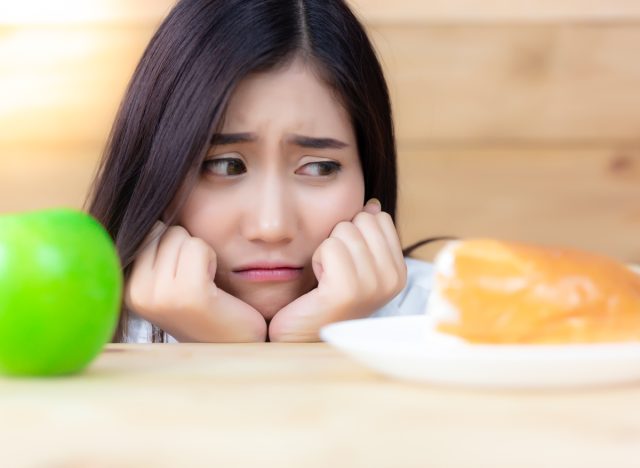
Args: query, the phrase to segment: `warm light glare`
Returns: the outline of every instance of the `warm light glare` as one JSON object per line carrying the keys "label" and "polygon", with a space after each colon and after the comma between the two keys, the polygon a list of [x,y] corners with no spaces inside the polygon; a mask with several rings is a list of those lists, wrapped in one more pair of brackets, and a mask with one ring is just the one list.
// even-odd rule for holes
{"label": "warm light glare", "polygon": [[96,38],[89,33],[54,31],[28,30],[30,31],[15,31],[4,40],[0,53],[0,63],[11,65],[0,70],[0,121],[5,124],[4,128],[16,135],[23,115],[25,122],[30,121],[33,126],[34,111],[40,112],[52,106],[61,106],[79,91],[71,85],[65,77],[65,70],[72,69],[75,64],[90,60],[92,51],[96,48]]}
{"label": "warm light glare", "polygon": [[107,0],[58,0],[54,1],[48,0],[0,0],[0,24],[29,24],[40,23],[55,24],[99,21],[111,15],[115,2]]}

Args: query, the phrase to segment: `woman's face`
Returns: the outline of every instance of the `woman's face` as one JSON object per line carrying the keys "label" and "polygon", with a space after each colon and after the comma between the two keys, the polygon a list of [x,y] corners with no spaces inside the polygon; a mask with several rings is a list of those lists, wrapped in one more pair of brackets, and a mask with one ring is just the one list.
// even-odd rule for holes
{"label": "woman's face", "polygon": [[349,116],[328,87],[299,60],[284,69],[252,76],[241,82],[230,101],[222,131],[215,136],[196,184],[178,215],[178,223],[187,229],[191,235],[205,240],[216,252],[218,259],[215,281],[217,286],[251,305],[269,319],[284,306],[315,287],[317,283],[311,265],[311,258],[316,249],[339,221],[349,221],[362,209],[364,201],[364,183],[355,136]]}

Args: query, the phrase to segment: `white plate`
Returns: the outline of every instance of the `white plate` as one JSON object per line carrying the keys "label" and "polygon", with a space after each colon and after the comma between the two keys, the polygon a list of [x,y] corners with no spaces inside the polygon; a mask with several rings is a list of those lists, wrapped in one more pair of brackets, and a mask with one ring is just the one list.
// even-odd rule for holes
{"label": "white plate", "polygon": [[391,377],[440,384],[492,388],[545,388],[574,387],[632,382],[640,382],[640,343],[555,345],[476,345],[429,328],[424,315],[372,318],[334,323],[323,328],[320,334],[322,339],[373,369]]}

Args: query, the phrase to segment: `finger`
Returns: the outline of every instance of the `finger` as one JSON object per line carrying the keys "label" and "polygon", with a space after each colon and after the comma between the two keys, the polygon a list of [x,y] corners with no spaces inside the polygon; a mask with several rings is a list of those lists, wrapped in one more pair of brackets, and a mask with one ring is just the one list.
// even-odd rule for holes
{"label": "finger", "polygon": [[373,254],[358,227],[350,222],[341,222],[332,231],[331,236],[342,240],[348,250],[355,268],[356,275],[360,282],[362,290],[369,292],[373,292],[376,288],[378,283],[378,275],[376,271],[376,266]]}
{"label": "finger", "polygon": [[381,205],[380,201],[376,198],[371,198],[365,205],[363,209],[363,211],[371,214],[377,214],[377,213],[381,212]]}
{"label": "finger", "polygon": [[160,240],[156,257],[156,261],[154,265],[154,270],[157,281],[169,286],[176,275],[177,264],[182,244],[190,237],[186,230],[180,226],[170,226]]}
{"label": "finger", "polygon": [[320,248],[322,247],[322,243],[321,246],[315,250],[311,260],[312,269],[317,281],[320,282],[322,278],[324,273],[324,269],[321,263],[320,258]]}
{"label": "finger", "polygon": [[326,279],[319,285],[330,283],[330,288],[344,288],[347,290],[352,290],[357,287],[357,280],[355,266],[352,260],[350,252],[344,244],[342,240],[334,237],[329,237],[323,241],[319,248],[314,253],[312,259],[312,263],[320,265],[323,271],[322,278]]}
{"label": "finger", "polygon": [[375,217],[389,246],[395,263],[400,270],[401,271],[406,270],[406,265],[403,254],[402,247],[397,230],[390,215],[386,212],[382,212]]}
{"label": "finger", "polygon": [[205,278],[205,282],[212,283],[215,277],[217,262],[215,251],[202,239],[193,237],[186,240],[182,246],[178,260],[176,273],[176,277],[183,281],[200,281]]}
{"label": "finger", "polygon": [[368,213],[362,212],[354,218],[353,224],[359,229],[370,250],[373,254],[375,267],[380,279],[385,281],[392,272],[398,272],[398,266],[386,237],[377,219],[377,215],[372,215]]}
{"label": "finger", "polygon": [[160,240],[167,227],[163,222],[157,221],[152,228],[141,244],[141,251],[134,263],[133,270],[139,269],[137,270],[151,271],[154,265]]}
{"label": "finger", "polygon": [[142,291],[148,290],[153,281],[153,265],[155,261],[159,241],[162,234],[166,227],[163,222],[157,221],[144,239],[141,244],[141,250],[134,260],[130,273],[125,285],[124,300],[126,307],[133,310],[136,297],[132,297],[132,290],[135,288],[133,292],[137,295]]}

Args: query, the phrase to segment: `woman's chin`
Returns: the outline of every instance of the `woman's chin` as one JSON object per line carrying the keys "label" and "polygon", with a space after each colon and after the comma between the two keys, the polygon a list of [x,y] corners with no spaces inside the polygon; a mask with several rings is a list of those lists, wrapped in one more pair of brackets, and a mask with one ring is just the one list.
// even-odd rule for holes
{"label": "woman's chin", "polygon": [[267,323],[268,324],[281,308],[270,308],[268,309],[256,307],[256,310],[258,310],[264,318]]}
{"label": "woman's chin", "polygon": [[244,298],[243,300],[257,310],[265,319],[268,322],[283,308],[299,297],[295,295],[277,296],[272,295],[265,297],[256,297]]}
{"label": "woman's chin", "polygon": [[265,319],[269,323],[270,321],[278,312],[280,310],[287,305],[291,301],[281,304],[252,304],[251,302],[247,302],[258,311]]}
{"label": "woman's chin", "polygon": [[265,319],[268,322],[283,308],[311,290],[316,286],[316,283],[303,285],[301,284],[270,284],[265,283],[258,285],[252,285],[252,288],[246,287],[232,288],[232,294],[258,311]]}

